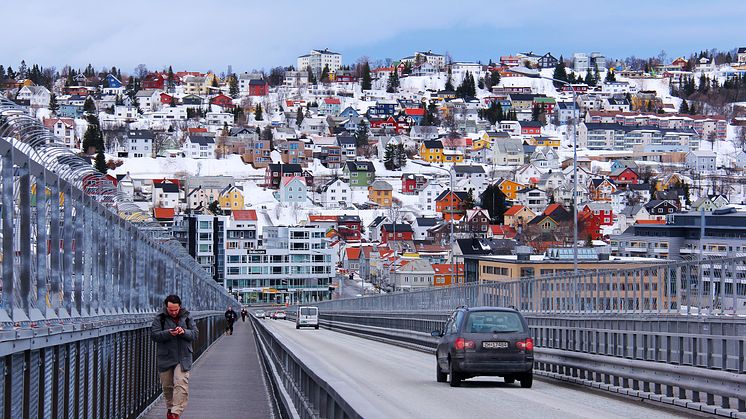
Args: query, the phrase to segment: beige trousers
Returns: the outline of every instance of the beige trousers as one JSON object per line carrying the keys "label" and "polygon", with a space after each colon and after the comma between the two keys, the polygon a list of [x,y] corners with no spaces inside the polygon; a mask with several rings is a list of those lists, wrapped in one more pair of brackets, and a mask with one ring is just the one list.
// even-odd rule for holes
{"label": "beige trousers", "polygon": [[164,372],[160,372],[159,375],[162,386],[164,398],[168,409],[174,414],[181,415],[187,406],[188,398],[188,389],[189,371],[184,372],[179,363],[174,367]]}

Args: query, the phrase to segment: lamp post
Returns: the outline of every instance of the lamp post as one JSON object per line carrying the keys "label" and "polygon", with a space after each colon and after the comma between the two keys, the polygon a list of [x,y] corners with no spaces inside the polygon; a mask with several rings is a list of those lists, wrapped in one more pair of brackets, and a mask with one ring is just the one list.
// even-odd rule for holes
{"label": "lamp post", "polygon": [[454,253],[454,217],[453,204],[454,184],[454,180],[453,171],[437,166],[427,163],[412,161],[412,162],[422,166],[429,167],[440,170],[445,171],[449,174],[450,182],[451,201],[449,206],[451,210],[450,231],[450,239],[449,239],[451,250],[450,254],[451,260],[452,278],[452,282],[456,282],[454,278],[457,278],[457,274]]}
{"label": "lamp post", "polygon": [[539,71],[519,66],[509,69],[510,72],[528,77],[539,78],[553,81],[569,87],[573,97],[572,117],[573,125],[573,186],[572,195],[573,217],[573,273],[578,274],[578,250],[577,246],[578,240],[577,188],[577,121],[576,117],[577,105],[577,95],[574,88],[569,82],[541,75]]}

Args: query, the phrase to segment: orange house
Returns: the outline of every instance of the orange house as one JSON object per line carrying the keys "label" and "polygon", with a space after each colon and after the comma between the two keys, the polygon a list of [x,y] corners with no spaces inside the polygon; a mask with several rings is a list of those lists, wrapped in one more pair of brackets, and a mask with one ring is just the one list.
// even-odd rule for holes
{"label": "orange house", "polygon": [[436,211],[441,213],[444,220],[459,220],[465,216],[466,206],[465,206],[468,196],[467,192],[452,192],[449,190],[444,190],[436,199]]}
{"label": "orange house", "polygon": [[455,263],[456,271],[456,275],[453,275],[453,264],[432,264],[434,272],[433,282],[434,286],[448,286],[454,284],[463,282],[464,274],[464,267],[463,263]]}
{"label": "orange house", "polygon": [[512,200],[516,200],[516,192],[526,187],[527,186],[511,180],[504,179],[498,183],[498,189],[505,195],[507,199]]}

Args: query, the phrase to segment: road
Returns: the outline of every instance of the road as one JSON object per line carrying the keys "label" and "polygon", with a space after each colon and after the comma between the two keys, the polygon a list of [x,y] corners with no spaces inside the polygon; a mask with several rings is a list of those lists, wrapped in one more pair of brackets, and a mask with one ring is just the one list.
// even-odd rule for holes
{"label": "road", "polygon": [[549,380],[535,380],[532,389],[522,389],[519,384],[506,384],[498,377],[478,377],[465,381],[461,388],[450,388],[447,383],[436,383],[434,355],[419,352],[326,330],[295,329],[293,322],[265,320],[268,327],[279,335],[281,340],[301,359],[319,367],[315,372],[331,383],[340,394],[366,418],[451,418],[455,417],[486,418],[500,417],[505,418],[655,418],[692,417],[690,413],[665,408],[631,399],[605,394],[600,391]]}

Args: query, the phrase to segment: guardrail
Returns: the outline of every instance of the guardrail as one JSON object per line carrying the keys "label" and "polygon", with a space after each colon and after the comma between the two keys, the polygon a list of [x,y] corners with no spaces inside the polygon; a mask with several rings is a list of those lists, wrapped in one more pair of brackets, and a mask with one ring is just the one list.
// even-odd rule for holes
{"label": "guardrail", "polygon": [[311,418],[361,418],[365,417],[353,408],[328,381],[315,372],[313,367],[306,364],[295,355],[257,319],[252,316],[251,320],[257,337],[257,341],[264,364],[269,366],[271,370],[269,376],[275,380],[274,384],[283,387],[281,400],[290,417]]}
{"label": "guardrail", "polygon": [[[746,336],[741,332],[746,323],[731,319],[712,319],[707,322],[691,319],[618,319],[550,318],[525,315],[537,345],[536,352],[535,373],[550,377],[575,382],[602,389],[730,417],[746,413],[746,376],[744,372],[744,348]],[[431,353],[437,340],[428,334],[433,330],[442,330],[449,312],[396,312],[392,313],[368,312],[320,312],[321,326]]]}

